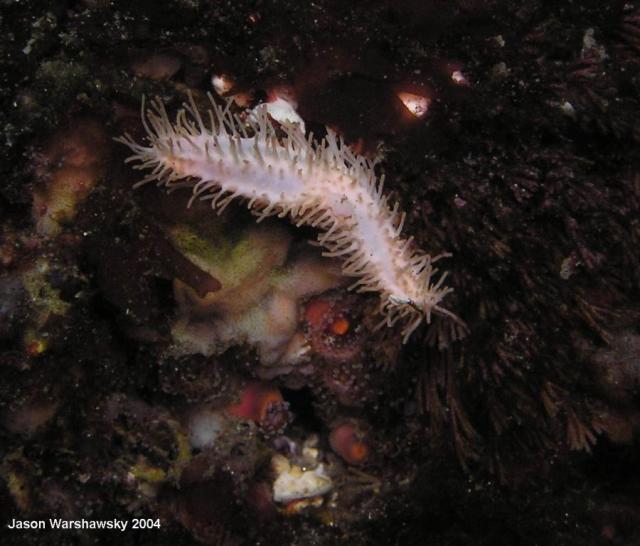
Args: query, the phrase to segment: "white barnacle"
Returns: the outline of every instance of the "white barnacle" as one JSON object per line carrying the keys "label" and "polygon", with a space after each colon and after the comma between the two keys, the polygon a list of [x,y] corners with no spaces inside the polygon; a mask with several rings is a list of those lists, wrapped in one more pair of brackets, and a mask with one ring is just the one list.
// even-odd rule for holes
{"label": "white barnacle", "polygon": [[221,106],[209,95],[211,106],[206,125],[191,95],[173,124],[160,100],[153,100],[149,109],[142,105],[142,119],[150,143],[146,146],[136,143],[128,134],[118,139],[132,150],[133,154],[128,160],[136,163],[135,168],[152,171],[136,185],[152,182],[169,189],[191,185],[194,199],[209,200],[212,208],[219,212],[237,197],[248,200],[248,206],[260,221],[269,216],[289,217],[295,226],[308,225],[319,229],[318,244],[324,248],[324,255],[341,259],[343,274],[357,278],[351,288],[359,292],[378,292],[381,298],[380,311],[384,317],[380,325],[402,324],[403,342],[424,321],[428,323],[433,313],[456,317],[441,306],[441,302],[452,289],[444,285],[445,274],[439,275],[433,264],[441,256],[433,257],[416,249],[413,238],[402,238],[405,215],[395,203],[392,208],[383,194],[384,177],[375,175],[375,162],[354,153],[330,128],[322,141],[314,141],[312,134],[306,135],[300,124],[284,120],[277,128],[266,109],[258,108],[243,121],[231,112],[232,100]]}

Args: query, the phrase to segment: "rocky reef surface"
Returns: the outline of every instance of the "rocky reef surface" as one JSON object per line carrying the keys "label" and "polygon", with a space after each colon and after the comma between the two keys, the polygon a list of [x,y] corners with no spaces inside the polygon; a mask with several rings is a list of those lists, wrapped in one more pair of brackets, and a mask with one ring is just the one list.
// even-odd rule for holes
{"label": "rocky reef surface", "polygon": [[[2,141],[0,208],[0,541],[3,545],[70,544],[360,545],[637,544],[639,540],[640,451],[640,5],[636,2],[511,2],[495,0],[333,2],[172,0],[165,2],[3,0],[0,15],[0,134]],[[190,93],[201,102],[208,92],[241,116],[261,106],[276,120],[299,121],[321,138],[329,126],[359,154],[380,159],[376,169],[386,176],[386,190],[407,214],[404,230],[432,255],[452,253],[437,265],[449,271],[447,305],[465,324],[436,316],[404,345],[398,328],[377,328],[376,295],[353,293],[337,262],[309,243],[317,233],[273,217],[258,224],[242,202],[233,202],[219,216],[184,188],[167,194],[150,185],[132,189],[141,176],[126,163],[127,149],[113,140],[126,132],[142,142],[141,97],[159,97],[173,116]],[[149,521],[146,529],[107,530],[11,529],[14,521],[50,520]]]}

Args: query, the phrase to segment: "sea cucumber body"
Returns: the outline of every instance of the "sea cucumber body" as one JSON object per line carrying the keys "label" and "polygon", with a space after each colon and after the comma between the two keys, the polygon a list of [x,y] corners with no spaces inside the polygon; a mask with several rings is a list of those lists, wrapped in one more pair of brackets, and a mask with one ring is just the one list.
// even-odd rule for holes
{"label": "sea cucumber body", "polygon": [[428,322],[433,311],[451,315],[438,304],[451,289],[443,286],[444,275],[434,282],[435,269],[432,264],[439,258],[415,251],[411,240],[400,237],[405,214],[399,213],[397,204],[392,210],[382,193],[383,179],[376,178],[373,162],[355,154],[329,130],[327,135],[318,145],[296,125],[285,123],[277,129],[265,110],[260,109],[250,118],[243,120],[223,109],[212,100],[208,126],[204,123],[192,99],[186,107],[193,120],[188,120],[184,110],[178,113],[175,124],[170,123],[162,103],[154,103],[155,111],[142,112],[151,143],[149,147],[140,146],[127,136],[121,139],[135,154],[127,161],[139,161],[135,168],[153,170],[141,183],[152,181],[168,187],[193,185],[193,199],[210,200],[213,208],[221,211],[237,197],[246,199],[249,207],[260,220],[270,215],[289,216],[296,225],[309,225],[320,230],[318,241],[328,255],[344,259],[343,272],[358,279],[351,287],[361,291],[379,291],[381,298],[380,310],[384,316],[383,324],[392,325],[402,319],[405,342],[424,318]]}

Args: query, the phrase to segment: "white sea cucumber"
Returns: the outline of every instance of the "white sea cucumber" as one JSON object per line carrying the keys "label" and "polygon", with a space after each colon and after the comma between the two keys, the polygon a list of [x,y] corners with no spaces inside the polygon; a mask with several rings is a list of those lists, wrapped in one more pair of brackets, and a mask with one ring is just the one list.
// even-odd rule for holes
{"label": "white sea cucumber", "polygon": [[136,162],[135,169],[152,171],[135,186],[151,182],[170,188],[189,186],[193,188],[192,199],[210,200],[212,208],[220,212],[237,197],[245,198],[259,222],[269,216],[290,217],[295,226],[308,225],[319,229],[318,243],[325,249],[324,256],[343,258],[343,274],[358,278],[350,288],[362,292],[379,292],[381,300],[379,310],[384,317],[380,325],[401,323],[404,343],[423,320],[430,322],[432,313],[456,317],[439,304],[452,289],[444,285],[447,272],[436,278],[437,270],[432,265],[446,254],[433,257],[416,249],[412,238],[400,237],[406,214],[400,212],[398,202],[392,208],[383,194],[384,176],[376,177],[375,162],[356,154],[330,128],[320,142],[314,141],[312,132],[307,137],[297,124],[286,122],[276,125],[264,108],[258,108],[249,116],[241,117],[231,112],[231,101],[220,107],[209,94],[208,125],[204,122],[191,94],[188,102],[171,123],[163,104],[156,99],[149,110],[142,103],[142,120],[149,139],[149,147],[138,144],[127,134],[118,139],[134,152],[127,162]]}

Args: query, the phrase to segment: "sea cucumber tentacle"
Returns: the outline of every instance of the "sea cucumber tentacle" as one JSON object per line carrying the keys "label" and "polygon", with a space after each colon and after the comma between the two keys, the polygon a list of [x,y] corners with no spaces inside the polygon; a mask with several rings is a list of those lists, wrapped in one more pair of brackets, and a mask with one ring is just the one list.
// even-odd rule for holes
{"label": "sea cucumber tentacle", "polygon": [[423,321],[430,323],[432,312],[456,319],[455,315],[441,306],[441,302],[453,289],[444,285],[447,273],[439,274],[433,264],[448,253],[433,257],[416,249],[412,237],[401,238],[406,215],[395,202],[392,208],[383,194],[384,178],[375,174],[376,160],[372,161],[355,153],[330,129],[320,142],[313,141],[313,134],[305,135],[298,125],[287,122],[276,125],[264,108],[256,108],[245,120],[231,111],[231,100],[221,107],[209,94],[211,106],[204,119],[191,94],[189,101],[171,123],[163,103],[157,99],[151,102],[151,109],[142,104],[142,119],[150,146],[139,145],[127,134],[117,140],[128,146],[134,154],[125,161],[135,163],[134,169],[150,171],[135,187],[151,182],[170,189],[187,186],[194,188],[191,200],[209,200],[212,208],[219,213],[237,198],[245,199],[258,222],[270,216],[289,217],[296,226],[309,225],[320,230],[317,243],[324,248],[324,256],[342,258],[344,275],[357,277],[351,288],[359,292],[379,292],[381,300],[379,310],[384,317],[379,326],[401,324],[404,343]]}

